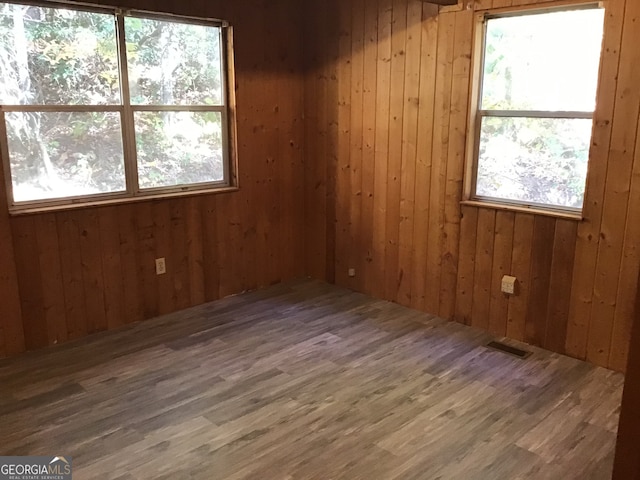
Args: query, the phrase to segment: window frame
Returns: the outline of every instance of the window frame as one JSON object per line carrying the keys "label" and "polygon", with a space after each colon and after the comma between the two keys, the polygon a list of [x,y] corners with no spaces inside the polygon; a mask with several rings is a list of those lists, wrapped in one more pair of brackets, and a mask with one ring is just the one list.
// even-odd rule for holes
{"label": "window frame", "polygon": [[[532,15],[556,12],[585,10],[598,8],[607,10],[601,1],[592,1],[578,2],[570,0],[561,0],[545,6],[531,5],[520,7],[509,7],[480,11],[475,14],[474,24],[469,119],[469,132],[467,136],[466,163],[464,175],[462,204],[523,212],[527,212],[580,220],[583,218],[584,204],[582,208],[576,208],[478,195],[476,191],[481,139],[482,120],[486,117],[559,119],[587,119],[593,122],[590,146],[591,148],[597,108],[593,112],[573,111],[504,110],[483,110],[484,70],[488,21],[492,19]],[[585,204],[588,184],[591,156],[590,152],[585,187]],[[603,50],[601,50],[600,65],[602,61]]]}
{"label": "window frame", "polygon": [[[238,179],[234,51],[233,46],[233,28],[227,21],[211,18],[204,18],[141,10],[80,3],[69,3],[50,1],[39,1],[5,0],[5,3],[108,14],[114,17],[120,81],[120,103],[103,105],[0,105],[0,160],[3,169],[9,213],[12,215],[141,201],[151,199],[235,191],[239,190]],[[6,122],[5,115],[12,112],[115,112],[120,114],[125,182],[126,189],[122,191],[16,202],[14,198]],[[188,24],[201,25],[220,28],[221,105],[133,105],[131,101],[126,48],[125,17],[132,17]],[[139,183],[135,123],[135,112],[159,112],[163,111],[196,112],[220,112],[222,128],[223,180],[217,181],[148,188],[141,188]]]}

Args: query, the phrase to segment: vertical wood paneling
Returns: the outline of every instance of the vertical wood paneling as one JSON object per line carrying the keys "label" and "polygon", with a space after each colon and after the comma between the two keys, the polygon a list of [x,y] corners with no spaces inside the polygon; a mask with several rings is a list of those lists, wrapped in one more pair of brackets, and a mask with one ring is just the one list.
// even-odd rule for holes
{"label": "vertical wood paneling", "polygon": [[40,279],[41,275],[39,261],[37,237],[33,217],[16,218],[12,223],[15,257],[18,275],[17,279],[20,292],[21,306],[24,329],[25,345],[27,349],[33,349],[45,347],[49,344],[47,325],[43,305],[43,287]]}
{"label": "vertical wood paneling", "polygon": [[[531,0],[483,0],[469,3],[471,9],[446,9],[437,16],[437,7],[415,0],[350,0],[302,5],[292,0],[250,0],[239,5],[220,2],[164,5],[177,13],[228,18],[235,26],[241,192],[5,219],[7,238],[1,236],[0,282],[6,314],[0,321],[0,354],[11,354],[126,323],[277,281],[302,272],[450,318],[622,370],[627,358],[631,311],[638,270],[640,165],[639,141],[640,81],[637,70],[640,8],[636,2],[608,0],[602,65],[583,222],[519,213],[511,214],[467,206],[462,217],[459,205],[467,130],[473,10],[542,3]],[[497,281],[507,272],[518,278],[518,294],[508,298],[501,295]],[[155,257],[167,257],[167,276],[155,276]],[[160,9],[152,0],[131,0],[137,8]],[[356,267],[356,278],[347,278],[349,267]]]}
{"label": "vertical wood paneling", "polygon": [[154,258],[165,258],[167,271],[167,274],[157,275],[156,290],[155,297],[157,300],[158,312],[161,316],[175,310],[175,299],[172,281],[176,270],[176,264],[178,260],[171,250],[172,246],[171,241],[171,221],[170,202],[166,203],[155,202],[152,207],[153,223],[155,245]]}
{"label": "vertical wood paneling", "polygon": [[[300,276],[304,273],[304,238],[300,236],[298,231],[304,223],[304,192],[305,188],[304,175],[304,85],[302,71],[304,57],[302,49],[287,36],[280,34],[273,36],[277,39],[278,49],[278,117],[280,148],[276,162],[278,166],[280,217],[277,222],[282,225],[280,244],[276,246],[280,251],[279,279],[285,279]],[[288,25],[292,20],[300,27],[304,14],[303,5],[298,2],[277,2],[277,26]],[[250,266],[251,259],[247,261]]]}
{"label": "vertical wood paneling", "polygon": [[429,219],[430,211],[429,205],[432,169],[433,130],[435,109],[437,54],[432,47],[436,44],[438,36],[438,24],[437,7],[423,2],[422,11],[422,23],[420,89],[418,101],[419,107],[417,126],[418,132],[416,159],[416,170],[414,212],[414,232],[412,242],[411,295],[412,302],[411,306],[420,309],[424,309],[427,284],[427,274],[426,269],[429,245],[428,244]]}
{"label": "vertical wood paneling", "polygon": [[[377,264],[373,264],[374,251],[373,220],[375,216],[374,192],[375,186],[376,109],[377,89],[377,70],[378,16],[377,2],[365,0],[364,5],[365,30],[364,45],[363,115],[363,140],[362,177],[362,209],[361,222],[359,227],[361,243],[352,247],[358,250],[353,252],[353,256],[361,258],[362,269],[355,279],[362,290],[372,292],[376,281],[374,273]],[[308,123],[307,128],[313,131],[313,125]],[[312,211],[308,211],[307,215],[312,215]]]}
{"label": "vertical wood paneling", "polygon": [[476,257],[476,235],[478,227],[478,217],[479,213],[477,208],[463,207],[462,212],[460,244],[460,254],[459,258],[456,297],[456,308],[454,317],[457,322],[469,325],[471,324],[472,314]]}
{"label": "vertical wood paneling", "polygon": [[[86,314],[87,334],[107,330],[107,322],[104,291],[104,282],[101,249],[101,238],[98,211],[93,208],[76,212],[79,220],[80,230],[80,254],[82,262],[82,276],[84,291]],[[157,296],[158,292],[154,292],[154,296]]]}
{"label": "vertical wood paneling", "polygon": [[501,288],[501,282],[504,275],[510,274],[512,257],[515,217],[514,213],[500,211],[496,213],[496,223],[494,237],[494,244],[492,270],[490,285],[491,293],[489,323],[489,331],[498,336],[505,336],[507,329],[509,297],[502,293]]}
{"label": "vertical wood paneling", "polygon": [[577,235],[577,222],[569,220],[558,220],[556,224],[550,278],[546,333],[543,345],[547,348],[554,351],[564,353],[566,339],[572,275],[573,271],[575,247]]}
{"label": "vertical wood paneling", "polygon": [[[204,303],[206,297],[205,292],[204,243],[203,222],[202,213],[205,209],[204,202],[202,197],[194,197],[186,200],[186,208],[185,231],[187,246],[187,264],[189,279],[189,283],[190,305],[194,306]],[[212,272],[217,270],[213,269],[208,271]],[[212,244],[207,243],[208,246]]]}
{"label": "vertical wood paneling", "polygon": [[455,44],[453,54],[453,72],[450,116],[447,153],[444,216],[444,224],[442,244],[442,268],[440,280],[440,298],[438,314],[446,318],[452,318],[455,308],[455,302],[460,231],[460,206],[459,201],[462,194],[464,159],[466,144],[466,135],[468,115],[467,108],[469,97],[469,89],[473,27],[473,12],[469,10],[456,15],[455,34]]}
{"label": "vertical wood paneling", "polygon": [[481,209],[478,214],[476,241],[473,300],[471,320],[472,325],[479,328],[488,329],[490,324],[490,315],[492,272],[494,252],[494,241],[496,218],[496,212],[488,209]]}
{"label": "vertical wood paneling", "polygon": [[532,238],[531,265],[529,299],[525,329],[525,342],[543,346],[547,324],[547,311],[555,232],[556,220],[549,217],[539,216],[535,218]]}
{"label": "vertical wood paneling", "polygon": [[43,312],[47,329],[48,344],[54,344],[66,341],[68,336],[65,314],[65,308],[59,245],[56,219],[52,216],[34,218],[35,231],[37,236],[38,254],[41,276],[43,300]]}
{"label": "vertical wood paneling", "polygon": [[114,207],[107,207],[101,211],[99,223],[103,272],[104,295],[107,326],[110,330],[122,326],[125,322],[123,303],[124,296],[122,280],[123,276],[120,247],[120,234],[118,224],[117,209]]}
{"label": "vertical wood paneling", "polygon": [[202,224],[203,246],[203,255],[204,295],[206,301],[210,301],[220,298],[220,277],[222,269],[221,262],[222,260],[220,255],[222,252],[221,244],[222,233],[218,236],[218,230],[219,226],[224,228],[225,224],[225,215],[219,214],[216,208],[217,204],[217,198],[204,198],[202,204],[200,215]]}
{"label": "vertical wood paneling", "polygon": [[[413,61],[415,48],[413,0],[379,0],[377,11],[357,0],[344,7],[352,21],[360,15],[365,17],[364,47],[357,26],[352,26],[351,60],[359,66],[338,74],[336,90],[358,92],[360,49],[364,48],[362,119],[363,154],[352,148],[343,163],[362,168],[362,213],[345,244],[325,242],[323,256],[330,256],[332,249],[364,269],[345,284],[370,294],[473,325],[561,352],[588,359],[598,364],[622,370],[626,359],[632,293],[640,264],[637,252],[640,230],[631,219],[637,217],[638,162],[636,150],[640,89],[637,77],[638,5],[622,0],[606,0],[605,35],[583,222],[525,213],[503,213],[467,205],[461,218],[460,200],[467,140],[474,10],[545,4],[544,0],[481,0],[464,3],[470,8],[446,7],[436,14],[434,6],[423,3],[419,61]],[[359,132],[360,117],[352,103],[349,118],[338,114],[338,104],[330,103],[331,92],[318,96],[307,89],[307,140],[321,139],[325,125],[333,120],[341,131]],[[335,71],[331,43],[312,29],[330,30],[314,17],[307,22],[305,47],[318,53],[307,68],[327,78]],[[308,155],[307,189],[312,191],[324,182],[314,161],[332,155],[331,151]],[[506,298],[500,291],[499,281],[504,273],[518,277],[517,294]],[[413,112],[411,101],[416,67],[419,71],[418,110]],[[394,76],[400,63],[394,62],[399,49],[404,53],[404,84]],[[335,206],[352,205],[353,193],[345,200],[338,191]],[[343,169],[322,172],[340,184]],[[413,132],[417,132],[415,164],[411,164]],[[373,159],[367,163],[367,143],[375,144]],[[398,32],[405,12],[409,12],[405,32]],[[327,116],[319,123],[313,114],[322,108]],[[311,217],[307,225],[317,224],[316,211],[306,210]],[[319,230],[310,244],[315,249],[323,233]],[[377,53],[374,73],[372,51]]]}
{"label": "vertical wood paneling", "polygon": [[[122,274],[123,306],[123,312],[125,324],[145,319],[143,308],[138,266],[140,263],[136,226],[135,211],[132,206],[118,208],[117,213],[119,229],[120,247],[120,255]],[[71,302],[72,305],[78,302]]]}
{"label": "vertical wood paneling", "polygon": [[386,185],[387,190],[386,213],[386,225],[385,276],[382,280],[385,286],[385,298],[396,299],[399,285],[399,274],[398,270],[399,258],[399,229],[402,222],[400,215],[400,204],[403,150],[403,123],[405,106],[404,102],[407,40],[407,2],[400,0],[394,0],[392,12],[391,47],[391,76],[390,91],[388,173]]}
{"label": "vertical wood paneling", "polygon": [[184,208],[186,202],[178,200],[172,200],[170,203],[170,231],[171,255],[173,259],[172,294],[175,299],[174,310],[181,310],[187,308],[191,305],[190,300],[190,290],[188,264],[188,258],[187,241],[185,233],[185,215]]}
{"label": "vertical wood paneling", "polygon": [[[65,310],[68,335],[70,339],[79,338],[87,334],[86,313],[86,305],[84,293],[82,271],[82,262],[80,254],[80,245],[81,233],[77,219],[72,212],[63,212],[56,215],[62,276],[62,281],[64,292]],[[123,281],[125,286],[131,287],[130,282],[132,278],[137,280],[137,271],[135,276],[124,276]],[[137,290],[137,284],[133,287]],[[127,291],[133,292],[133,288]],[[121,225],[126,224],[121,221]],[[139,265],[135,262],[134,266]]]}
{"label": "vertical wood paneling", "polygon": [[335,282],[342,285],[347,285],[349,263],[352,197],[351,192],[352,171],[351,144],[351,128],[352,124],[351,113],[351,89],[354,82],[352,78],[352,9],[349,2],[339,2],[339,37],[337,75],[340,80],[338,86],[338,99],[337,166],[337,177],[335,181],[336,208],[335,235],[336,246],[335,265]]}
{"label": "vertical wood paneling", "polygon": [[640,222],[636,219],[640,218],[640,123],[637,137],[634,166],[632,175],[630,196],[628,206],[627,221],[621,268],[616,301],[616,309],[614,319],[609,358],[609,367],[618,370],[624,370],[628,360],[628,349],[619,347],[628,343],[631,334],[634,311],[633,295],[638,289],[638,281],[636,272],[640,271]]}
{"label": "vertical wood paneling", "polygon": [[[125,0],[123,6],[229,20],[234,27],[238,125],[240,192],[169,199],[8,218],[4,190],[0,196],[0,356],[15,354],[27,348],[37,348],[144,319],[302,274],[305,270],[303,150],[304,80],[302,42],[292,42],[291,38],[302,38],[301,5],[293,0],[249,0],[238,5],[216,0],[209,2],[184,2],[140,0]],[[155,258],[166,257],[167,273],[159,277],[155,272]]]}
{"label": "vertical wood paneling", "polygon": [[451,111],[451,93],[453,66],[451,60],[454,51],[455,41],[455,14],[442,14],[439,18],[435,96],[436,100],[434,118],[433,132],[431,181],[429,202],[430,208],[428,232],[427,269],[427,278],[425,296],[425,310],[432,312],[438,312],[440,301],[440,287],[444,225],[444,207],[446,190],[446,169],[448,156],[449,118]]}
{"label": "vertical wood paneling", "polygon": [[305,210],[307,214],[305,220],[305,268],[308,275],[317,278],[327,278],[326,266],[327,246],[326,220],[327,214],[327,192],[325,144],[326,133],[324,120],[326,105],[323,86],[325,82],[324,66],[329,62],[325,56],[328,51],[321,48],[326,42],[325,31],[326,27],[322,9],[318,3],[314,3],[309,8],[308,22],[304,25],[307,35],[316,40],[304,43],[306,61],[305,66],[305,153]]}
{"label": "vertical wood paneling", "polygon": [[513,245],[511,265],[511,275],[517,277],[516,292],[517,294],[509,298],[507,326],[507,336],[520,341],[524,341],[525,335],[530,286],[531,258],[534,224],[535,219],[533,215],[521,214],[516,214],[514,222]]}
{"label": "vertical wood paneling", "polygon": [[586,358],[586,354],[595,278],[602,220],[604,199],[606,190],[606,177],[613,130],[615,109],[619,87],[625,88],[618,80],[623,26],[626,0],[610,0],[607,6],[607,13],[605,21],[605,34],[600,71],[597,108],[594,117],[594,126],[583,216],[584,220],[579,225],[575,256],[576,264],[572,281],[572,289],[566,347],[567,353],[579,358]]}
{"label": "vertical wood paneling", "polygon": [[420,84],[422,28],[422,1],[413,1],[408,3],[407,14],[407,32],[406,37],[404,102],[402,141],[402,158],[400,172],[400,190],[398,248],[397,280],[395,297],[400,304],[411,305],[411,272],[413,251],[412,243],[415,226],[415,199],[417,146]]}
{"label": "vertical wood paneling", "polygon": [[[335,106],[339,104],[339,80],[338,76],[339,54],[340,22],[328,21],[326,43],[324,47],[328,53],[329,62],[324,84],[326,102],[325,115],[324,119],[326,135],[325,141],[327,161],[327,188],[326,192],[327,208],[326,222],[327,242],[326,271],[329,282],[335,282],[336,272],[336,264],[335,260],[336,250],[336,216],[337,202],[336,191],[338,179],[339,159],[338,146],[339,124],[336,120],[337,113]],[[329,2],[324,12],[324,18],[331,19],[337,10],[339,11],[339,2]]]}
{"label": "vertical wood paneling", "polygon": [[[228,195],[219,196],[216,200],[218,212],[227,211],[227,215],[217,217],[218,233],[224,240],[220,244],[238,244],[237,257],[233,263],[220,256],[220,296],[224,297],[235,291],[242,282],[241,278],[248,252],[242,227],[244,217],[250,218],[249,223],[255,226],[254,260],[256,268],[257,284],[264,284],[267,280],[271,262],[270,242],[268,225],[274,204],[268,203],[270,184],[270,164],[273,145],[269,137],[269,132],[273,125],[264,121],[267,111],[274,108],[273,102],[276,96],[276,86],[273,81],[273,75],[270,69],[260,74],[261,66],[270,60],[271,54],[264,48],[253,48],[248,54],[247,87],[259,93],[259,97],[237,108],[245,110],[244,117],[247,125],[255,133],[251,138],[245,137],[245,150],[249,151],[251,141],[251,154],[247,160],[250,170],[246,179],[252,183],[253,189],[249,205],[239,205]],[[258,18],[253,16],[247,19],[247,26],[260,38],[267,38],[273,27],[266,25]],[[244,208],[256,204],[266,205],[260,216]]]}
{"label": "vertical wood paneling", "polygon": [[613,480],[619,480],[636,479],[640,477],[640,458],[637,454],[637,449],[640,442],[640,417],[639,413],[640,403],[640,348],[637,348],[640,344],[640,289],[636,295],[631,321],[633,325],[631,343],[634,347],[630,353],[621,408],[613,476]]}
{"label": "vertical wood paneling", "polygon": [[640,70],[634,66],[640,62],[640,51],[637,47],[640,41],[640,2],[627,2],[624,20],[620,68],[618,79],[620,92],[616,103],[606,181],[607,187],[604,200],[602,221],[593,294],[593,302],[587,348],[587,359],[597,364],[607,364],[609,357],[615,312],[625,230],[631,181],[640,103]]}
{"label": "vertical wood paneling", "polygon": [[[349,157],[350,173],[350,208],[348,240],[349,247],[346,252],[348,256],[348,264],[345,268],[355,268],[356,274],[362,276],[365,270],[366,255],[354,255],[354,249],[364,244],[362,225],[363,210],[365,201],[363,197],[364,179],[363,171],[367,168],[364,164],[365,151],[365,139],[364,98],[365,47],[366,43],[365,32],[366,17],[365,12],[365,0],[355,0],[351,6],[351,17],[352,43],[348,46],[351,50],[350,121],[351,126],[350,133]],[[357,277],[348,278],[349,286],[356,287]]]}
{"label": "vertical wood paneling", "polygon": [[157,287],[158,281],[155,270],[156,249],[155,244],[154,227],[155,227],[152,214],[152,205],[146,202],[134,206],[134,215],[136,222],[135,228],[137,236],[136,243],[137,247],[138,271],[138,279],[142,303],[143,318],[152,318],[158,315],[159,311],[157,293]]}
{"label": "vertical wood paneling", "polygon": [[378,12],[377,73],[376,98],[375,118],[376,118],[374,182],[374,210],[372,230],[373,242],[372,265],[375,270],[375,278],[372,291],[378,297],[385,298],[386,293],[385,289],[386,253],[387,239],[386,235],[388,166],[389,160],[390,97],[391,71],[391,58],[392,54],[391,33],[393,4],[391,0],[378,0]]}
{"label": "vertical wood paneling", "polygon": [[[263,277],[259,277],[258,285],[267,285],[280,281],[279,271],[281,260],[280,246],[282,235],[281,229],[274,229],[270,226],[280,224],[281,206],[280,198],[281,178],[278,170],[277,159],[285,162],[281,139],[282,135],[280,121],[282,113],[279,105],[281,100],[288,92],[282,92],[279,77],[279,68],[272,69],[266,73],[256,73],[256,78],[263,84],[264,94],[264,108],[259,114],[264,130],[265,154],[265,169],[262,175],[264,184],[264,194],[267,202],[265,215],[258,216],[258,222],[264,221],[265,250],[262,254],[267,260],[266,268]],[[268,22],[263,21],[255,32],[262,38],[278,38],[279,25],[276,21]],[[261,65],[278,65],[279,57],[284,51],[280,48],[263,48]],[[241,241],[247,245],[244,250],[244,264],[241,269],[241,283],[235,288],[240,289],[242,285],[247,283],[247,270],[249,249],[244,237],[245,229],[240,227]],[[272,8],[274,18],[278,18],[281,5],[263,1],[263,8]],[[247,211],[240,212],[240,225],[246,225]],[[263,121],[273,111],[274,120],[268,123]],[[276,40],[275,45],[280,44]]]}

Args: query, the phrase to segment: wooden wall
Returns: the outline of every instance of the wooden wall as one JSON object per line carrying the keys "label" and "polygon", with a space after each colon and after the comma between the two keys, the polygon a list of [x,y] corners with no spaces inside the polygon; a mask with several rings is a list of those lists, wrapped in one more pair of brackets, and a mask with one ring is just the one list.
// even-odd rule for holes
{"label": "wooden wall", "polygon": [[[306,273],[387,299],[620,370],[626,366],[633,303],[639,268],[640,216],[640,70],[634,67],[640,60],[640,1],[606,0],[607,13],[605,42],[584,222],[472,207],[460,207],[467,124],[472,43],[473,10],[536,3],[532,0],[481,0],[440,10],[419,0],[333,0],[302,5],[294,0],[263,0],[195,2],[128,0],[130,7],[228,19],[235,25],[241,192],[15,217],[0,213],[0,356],[64,341]],[[520,278],[520,295],[507,299],[498,291],[500,277],[508,271]],[[168,275],[155,276],[153,258],[167,257]],[[0,192],[0,212],[6,212],[4,192]],[[347,277],[347,268],[356,268],[356,278]]]}
{"label": "wooden wall", "polygon": [[[583,222],[460,205],[467,131],[474,10],[553,2],[529,0],[480,0],[441,9],[418,0],[336,0],[317,3],[306,24],[305,122],[306,126],[306,224],[307,272],[313,276],[438,315],[619,370],[626,366],[633,303],[640,266],[640,136],[638,132],[640,105],[640,1],[604,0],[607,9],[603,58]],[[508,272],[520,279],[520,294],[509,299],[500,293],[500,278]],[[357,269],[354,279],[347,276],[348,267]]]}
{"label": "wooden wall", "polygon": [[615,480],[640,480],[640,456],[638,456],[638,445],[640,441],[640,289],[637,294],[634,325],[632,331],[631,346],[621,410],[613,478]]}
{"label": "wooden wall", "polygon": [[[234,24],[241,191],[232,193],[163,200],[8,218],[4,191],[0,191],[0,357],[65,341],[173,311],[304,274],[303,214],[304,200],[303,167],[303,108],[302,45],[290,38],[301,38],[301,9],[295,0],[247,0],[239,3],[222,1],[130,0],[122,6],[225,19]],[[168,274],[156,277],[153,259],[166,256]]]}

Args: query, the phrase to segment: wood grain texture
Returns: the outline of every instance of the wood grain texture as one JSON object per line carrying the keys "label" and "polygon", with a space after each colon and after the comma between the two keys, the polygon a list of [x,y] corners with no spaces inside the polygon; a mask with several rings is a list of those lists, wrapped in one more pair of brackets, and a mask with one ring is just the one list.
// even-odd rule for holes
{"label": "wood grain texture", "polygon": [[620,419],[613,477],[614,480],[635,480],[640,478],[640,458],[637,454],[637,447],[640,442],[640,417],[639,413],[640,401],[640,289],[637,289],[635,307],[632,318],[631,350],[629,356],[629,360],[620,415]]}
{"label": "wood grain texture", "polygon": [[554,246],[554,241],[556,222],[553,218],[543,217],[536,217],[534,221],[534,227],[532,241],[529,300],[525,333],[525,342],[539,345],[543,344],[548,322],[547,311]]}
{"label": "wood grain texture", "polygon": [[[411,479],[610,479],[623,375],[531,346],[532,356],[524,360],[486,348],[488,333],[321,282],[304,280],[232,297],[75,342],[0,362],[0,418],[3,454],[49,455],[51,451],[63,451],[73,456],[74,478],[167,479]],[[627,458],[637,459],[635,443]]]}
{"label": "wood grain texture", "polygon": [[[304,132],[302,124],[304,102],[303,49],[301,42],[290,42],[291,36],[302,39],[302,7],[293,0],[270,2],[251,0],[234,5],[222,1],[196,2],[124,0],[120,6],[227,20],[234,26],[239,145],[240,192],[164,200],[8,218],[5,193],[0,186],[0,305],[1,355],[13,355],[26,349],[38,348],[163,314],[304,274]],[[154,259],[165,256],[168,274],[156,277]]]}
{"label": "wood grain texture", "polygon": [[552,351],[564,353],[566,339],[572,276],[574,265],[574,255],[577,236],[577,223],[569,220],[562,221],[558,220],[556,224],[553,246],[553,253],[550,278],[547,316],[547,322],[544,345]]}
{"label": "wood grain texture", "polygon": [[594,118],[594,125],[587,184],[587,193],[584,205],[584,219],[579,226],[575,257],[577,261],[573,276],[568,329],[566,348],[569,354],[586,359],[586,354],[590,322],[599,244],[601,237],[600,231],[602,223],[604,198],[607,188],[607,168],[610,155],[615,108],[618,98],[617,94],[619,87],[624,87],[618,80],[620,57],[626,0],[612,0],[608,3],[605,24],[606,35],[604,39],[598,91],[598,103]]}
{"label": "wood grain texture", "polygon": [[478,215],[478,219],[475,248],[475,264],[473,286],[474,284],[471,324],[476,327],[488,330],[490,325],[490,315],[491,293],[492,277],[495,240],[496,212],[489,209],[481,209]]}
{"label": "wood grain texture", "polygon": [[[365,200],[363,195],[364,185],[364,171],[363,158],[365,154],[365,120],[364,116],[365,86],[365,68],[364,45],[366,41],[365,22],[365,0],[360,0],[353,3],[351,15],[352,42],[347,47],[351,49],[350,55],[351,59],[350,114],[351,118],[350,145],[349,161],[350,169],[350,198],[349,221],[350,227],[346,233],[349,237],[349,247],[346,251],[348,258],[348,268],[353,268],[357,271],[363,272],[366,264],[366,255],[352,256],[353,246],[363,244],[361,225]],[[347,281],[351,282],[351,276]]]}
{"label": "wood grain texture", "polygon": [[[532,0],[484,0],[443,8],[417,0],[335,0],[305,4],[296,1],[198,2],[130,0],[121,6],[227,19],[235,26],[241,192],[14,218],[6,216],[6,204],[0,202],[0,356],[71,339],[305,274],[465,323],[469,323],[618,370],[625,370],[637,274],[640,269],[640,228],[637,221],[640,190],[640,95],[637,66],[640,35],[640,6],[628,0],[606,0],[605,38],[583,221],[572,225],[565,219],[542,220],[540,216],[515,212],[510,242],[511,219],[475,206],[460,207],[471,78],[473,10],[550,3]],[[503,272],[517,276],[519,295],[504,300],[495,284]],[[168,276],[156,277],[152,260],[167,251]],[[348,277],[347,268],[356,268],[356,277]]]}
{"label": "wood grain texture", "polygon": [[419,3],[411,3],[407,9],[407,34],[406,47],[403,125],[411,125],[415,128],[402,128],[402,155],[400,183],[401,187],[400,198],[398,249],[396,296],[402,305],[412,305],[412,295],[411,276],[413,256],[412,244],[415,227],[414,221],[416,176],[417,170],[417,152],[419,131],[418,124],[420,101],[420,77],[422,57],[421,50],[423,30],[422,26],[423,6]]}
{"label": "wood grain texture", "polygon": [[[311,228],[323,211],[307,211],[307,239],[325,258],[331,249],[342,249],[352,265],[366,265],[356,276],[338,284],[448,318],[469,323],[615,369],[625,370],[635,283],[640,266],[637,198],[640,192],[638,133],[640,102],[636,46],[640,40],[640,5],[626,0],[608,0],[603,3],[606,9],[605,32],[583,222],[569,220],[517,212],[508,221],[514,240],[505,235],[504,218],[492,225],[486,218],[497,215],[476,206],[465,206],[466,221],[461,215],[461,184],[466,153],[473,44],[473,11],[511,7],[534,7],[552,3],[544,0],[489,0],[462,2],[457,6],[442,8],[436,16],[428,3],[423,3],[417,118],[405,96],[403,118],[399,118],[399,91],[413,90],[415,63],[405,67],[405,79],[393,76],[394,60],[402,33],[390,40],[388,32],[399,25],[394,21],[415,8],[414,0],[380,0],[375,17],[367,5],[364,15],[358,14],[360,2],[349,0],[351,16],[365,16],[365,31],[377,31],[378,36],[369,36],[363,44],[352,40],[352,51],[378,61],[366,93],[378,101],[363,103],[363,118],[375,123],[375,161],[356,155],[340,161],[375,177],[375,188],[368,188],[366,200],[373,204],[351,233],[343,232],[349,245],[324,243],[324,251],[318,244],[322,235]],[[323,130],[315,121],[319,109],[328,114],[337,109],[310,94],[306,106],[306,139]],[[325,49],[329,27],[313,18],[316,33],[304,36],[308,48]],[[501,274],[511,273],[518,278],[518,296],[502,299],[497,282]],[[418,129],[415,166],[404,150],[398,163],[396,138],[410,139]],[[331,53],[326,51],[312,67],[320,76],[332,74]],[[416,48],[412,21],[407,19],[405,53],[408,60]],[[333,153],[309,150],[307,160],[315,172],[315,162]],[[335,115],[323,121],[337,123],[339,131],[351,129],[353,125],[341,125],[345,118]],[[312,173],[307,176],[307,188],[314,188],[321,180]],[[338,75],[337,84],[345,89],[353,77]],[[340,183],[341,170],[322,172]],[[414,185],[401,181],[414,175]],[[331,1],[324,8],[337,12]],[[346,204],[337,194],[336,205]],[[395,185],[400,177],[400,196]],[[413,235],[406,233],[413,224]],[[411,141],[403,144],[411,150]]]}
{"label": "wood grain texture", "polygon": [[492,270],[490,285],[491,289],[489,331],[494,334],[500,336],[505,336],[507,331],[509,297],[502,293],[501,288],[502,276],[511,274],[511,266],[513,246],[513,241],[515,221],[515,213],[497,211],[496,216]]}
{"label": "wood grain texture", "polygon": [[456,299],[456,306],[455,321],[471,326],[474,289],[475,261],[476,257],[475,245],[478,222],[478,209],[474,208],[463,207],[462,211],[461,230],[460,263],[461,268],[458,269],[458,273]]}
{"label": "wood grain texture", "polygon": [[[393,10],[393,2],[389,0],[378,0],[378,7],[377,26],[378,32],[376,65],[377,70],[375,130],[374,187],[374,197],[372,234],[373,238],[372,265],[377,273],[382,271],[382,276],[377,276],[372,288],[377,297],[385,297],[386,274],[387,222],[387,186],[389,178],[388,168],[389,160],[389,144],[390,138],[389,131],[391,123],[390,115],[391,69],[392,46],[391,42]],[[306,128],[314,128],[311,124]]]}
{"label": "wood grain texture", "polygon": [[507,327],[507,336],[520,341],[524,341],[527,322],[527,310],[529,303],[530,290],[531,258],[534,225],[535,219],[534,215],[520,214],[516,214],[514,225],[513,247],[511,265],[511,274],[518,279],[516,286],[517,295],[512,296],[509,300]]}
{"label": "wood grain texture", "polygon": [[[640,52],[637,46],[640,41],[640,2],[627,2],[624,20],[623,40],[618,81],[622,88],[615,111],[607,174],[607,186],[603,206],[603,214],[597,260],[591,317],[587,347],[587,358],[592,362],[602,364],[608,362],[610,350],[623,249],[625,238],[625,226],[628,221],[638,221],[627,218],[630,189],[636,142],[636,135],[629,132],[637,132],[638,118],[640,111],[640,72],[630,66],[640,61]],[[629,88],[632,84],[635,88]]]}
{"label": "wood grain texture", "polygon": [[[401,225],[406,222],[400,217],[401,186],[403,163],[403,153],[405,149],[403,142],[404,122],[404,112],[409,109],[404,100],[406,87],[411,88],[407,81],[412,81],[412,76],[406,77],[408,64],[407,57],[408,38],[407,31],[407,14],[408,4],[402,0],[394,0],[392,5],[391,50],[391,71],[389,101],[390,105],[389,116],[388,170],[391,174],[386,177],[386,232],[384,292],[385,298],[398,296],[400,279],[399,272],[399,230]],[[410,161],[415,166],[415,159]]]}
{"label": "wood grain texture", "polygon": [[451,60],[454,54],[455,44],[455,14],[441,14],[438,20],[438,33],[436,55],[436,74],[435,97],[432,150],[431,181],[429,203],[431,210],[428,219],[428,228],[427,243],[430,247],[427,251],[427,278],[425,296],[425,309],[430,312],[439,311],[441,288],[440,290],[443,258],[445,213],[444,207],[446,198],[446,177],[448,154],[449,123],[451,112],[451,91],[453,71],[453,64]]}
{"label": "wood grain texture", "polygon": [[418,133],[414,190],[415,194],[413,218],[414,230],[411,241],[412,257],[412,264],[409,271],[411,276],[411,306],[419,309],[424,310],[427,287],[426,267],[428,254],[429,204],[432,170],[433,165],[431,152],[433,145],[433,137],[432,133],[434,121],[436,96],[435,85],[436,87],[437,52],[430,48],[437,42],[438,34],[438,24],[437,7],[422,5],[422,24],[420,86],[418,102],[419,107],[417,125]]}
{"label": "wood grain texture", "polygon": [[351,193],[352,169],[350,160],[351,154],[351,138],[352,120],[351,116],[352,86],[355,82],[352,78],[352,9],[350,4],[346,2],[340,4],[339,19],[339,60],[337,66],[338,78],[348,78],[349,81],[340,82],[338,88],[338,123],[342,128],[338,129],[337,148],[337,170],[341,173],[337,177],[335,183],[335,196],[336,200],[335,215],[335,235],[336,239],[335,270],[336,281],[345,285],[348,281],[348,271],[350,267],[350,249],[351,241],[350,236],[352,231],[351,224],[352,197]]}

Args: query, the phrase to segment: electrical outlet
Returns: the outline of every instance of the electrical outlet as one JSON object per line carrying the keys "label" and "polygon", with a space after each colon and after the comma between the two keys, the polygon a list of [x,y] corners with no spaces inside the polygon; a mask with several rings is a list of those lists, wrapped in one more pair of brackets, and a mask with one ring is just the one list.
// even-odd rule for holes
{"label": "electrical outlet", "polygon": [[163,258],[158,258],[155,260],[156,270],[156,274],[158,275],[162,275],[166,273],[166,264],[164,256]]}
{"label": "electrical outlet", "polygon": [[348,276],[350,277],[354,277],[356,276],[356,272],[354,268],[349,268],[348,271]]}
{"label": "electrical outlet", "polygon": [[501,287],[502,292],[509,295],[514,295],[515,293],[516,284],[517,280],[516,277],[505,275],[502,280]]}

